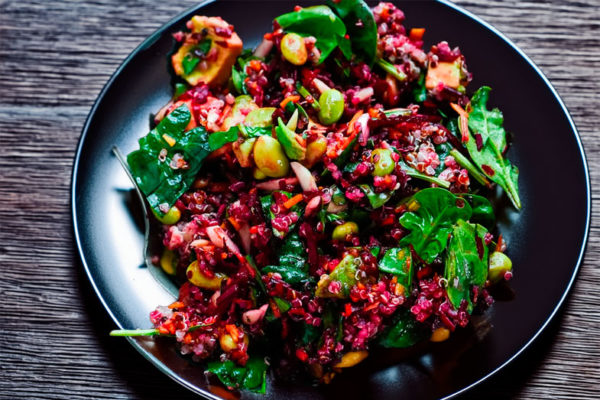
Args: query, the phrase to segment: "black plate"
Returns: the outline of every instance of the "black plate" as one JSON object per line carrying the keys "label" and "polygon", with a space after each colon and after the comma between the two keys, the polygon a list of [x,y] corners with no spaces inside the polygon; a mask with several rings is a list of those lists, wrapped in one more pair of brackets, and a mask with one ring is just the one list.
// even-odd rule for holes
{"label": "black plate", "polygon": [[[473,15],[448,2],[398,2],[407,17],[406,26],[427,27],[426,47],[441,40],[460,46],[474,75],[471,90],[485,84],[494,88],[490,102],[504,111],[506,129],[515,134],[510,157],[520,169],[520,189],[524,208],[519,214],[507,206],[500,210],[500,230],[509,243],[509,254],[515,264],[515,278],[510,282],[515,296],[510,300],[497,302],[488,314],[492,329],[484,335],[465,330],[443,344],[402,354],[374,354],[364,363],[340,375],[327,387],[269,385],[265,399],[374,398],[383,399],[444,397],[461,392],[488,377],[510,362],[539,335],[562,303],[575,277],[584,252],[590,216],[589,178],[583,149],[574,124],[558,95],[536,66],[503,35]],[[72,207],[75,235],[83,264],[101,301],[120,328],[149,328],[148,313],[159,304],[168,304],[174,299],[151,275],[143,265],[139,215],[131,212],[131,184],[110,151],[114,144],[127,153],[137,147],[136,139],[148,132],[150,115],[168,101],[172,92],[167,55],[174,45],[170,34],[184,28],[185,21],[198,12],[222,17],[234,25],[246,47],[256,45],[275,17],[291,10],[299,1],[288,1],[220,2],[201,5],[177,17],[147,39],[129,56],[103,89],[85,124],[75,161],[72,186]],[[188,388],[207,397],[218,398],[209,392],[201,368],[178,356],[169,341],[130,340],[138,351],[165,373]]]}

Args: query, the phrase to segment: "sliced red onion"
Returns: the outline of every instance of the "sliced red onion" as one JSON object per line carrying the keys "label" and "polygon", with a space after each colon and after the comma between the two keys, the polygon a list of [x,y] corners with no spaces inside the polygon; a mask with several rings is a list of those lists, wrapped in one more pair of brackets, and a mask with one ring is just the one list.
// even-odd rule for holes
{"label": "sliced red onion", "polygon": [[217,304],[217,300],[221,294],[221,292],[222,291],[218,290],[216,291],[215,291],[213,295],[212,295],[210,299],[210,303],[214,305],[216,308]]}
{"label": "sliced red onion", "polygon": [[238,232],[242,245],[246,253],[248,254],[250,253],[251,243],[251,239],[250,235],[249,224],[247,223],[241,223]]}
{"label": "sliced red onion", "polygon": [[290,163],[290,165],[298,179],[300,185],[304,191],[311,192],[318,190],[315,180],[310,171],[300,163],[294,161]]}
{"label": "sliced red onion", "polygon": [[238,247],[227,234],[220,226],[215,225],[215,226],[206,227],[206,231],[209,238],[214,245],[220,248],[226,247],[232,252],[237,255],[241,255]]}
{"label": "sliced red onion", "polygon": [[267,56],[271,51],[273,47],[273,41],[263,38],[262,42],[257,46],[253,53],[255,57],[263,58]]}
{"label": "sliced red onion", "polygon": [[357,92],[354,94],[354,98],[358,100],[359,103],[368,100],[374,93],[374,89],[371,87],[367,87],[362,89],[361,89]]}
{"label": "sliced red onion", "polygon": [[305,217],[307,217],[313,214],[318,208],[321,202],[321,196],[316,196],[311,199],[307,204],[307,205],[305,209]]}
{"label": "sliced red onion", "polygon": [[369,131],[368,122],[370,117],[369,114],[363,114],[356,120],[355,125],[355,129],[360,127],[360,132],[358,137],[358,141],[361,146],[366,146],[369,135]]}
{"label": "sliced red onion", "polygon": [[267,181],[259,183],[255,186],[258,189],[270,191],[279,190],[281,189],[280,182],[282,182],[286,185],[295,185],[298,183],[298,179],[295,177],[290,177],[292,178],[276,179]]}
{"label": "sliced red onion", "polygon": [[327,208],[327,212],[330,213],[336,214],[346,210],[347,206],[348,205],[344,204],[341,205],[335,204],[333,201],[329,203]]}
{"label": "sliced red onion", "polygon": [[250,310],[243,313],[242,318],[244,323],[251,325],[256,323],[260,321],[264,316],[269,305],[265,304],[264,305],[257,309]]}
{"label": "sliced red onion", "polygon": [[330,87],[321,80],[317,78],[314,78],[313,81],[314,86],[315,86],[320,93],[322,93],[330,89]]}

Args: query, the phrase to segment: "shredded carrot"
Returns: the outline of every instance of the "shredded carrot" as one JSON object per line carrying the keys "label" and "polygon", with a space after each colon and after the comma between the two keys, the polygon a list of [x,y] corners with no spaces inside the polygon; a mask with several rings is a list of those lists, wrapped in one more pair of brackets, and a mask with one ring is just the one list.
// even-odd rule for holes
{"label": "shredded carrot", "polygon": [[261,70],[262,66],[260,61],[258,60],[251,60],[249,63],[249,67],[257,72]]}
{"label": "shredded carrot", "polygon": [[352,307],[351,303],[346,303],[345,305],[345,309],[342,315],[346,317],[350,316],[352,313]]}
{"label": "shredded carrot", "polygon": [[504,241],[502,235],[500,234],[498,238],[498,241],[495,250],[497,252],[502,252],[504,245]]}
{"label": "shredded carrot", "polygon": [[179,301],[176,301],[167,307],[170,309],[174,309],[177,308],[177,309],[185,307],[185,304],[183,302]]}
{"label": "shredded carrot", "polygon": [[281,316],[281,312],[275,301],[271,299],[269,299],[269,304],[274,316],[277,318],[278,318]]}
{"label": "shredded carrot", "polygon": [[466,111],[459,105],[455,103],[450,103],[451,106],[453,110],[457,112],[460,116],[464,115],[468,117],[468,115]]}
{"label": "shredded carrot", "polygon": [[236,325],[232,324],[227,324],[225,327],[226,330],[230,335],[234,341],[235,342],[237,343],[240,335],[240,333]]}
{"label": "shredded carrot", "polygon": [[232,226],[239,232],[240,226],[236,219],[232,217],[229,217],[228,219]]}
{"label": "shredded carrot", "polygon": [[351,133],[354,131],[354,127],[355,123],[359,117],[363,114],[363,110],[359,110],[352,118],[349,122],[348,125],[348,132]]}
{"label": "shredded carrot", "polygon": [[368,114],[373,118],[377,118],[379,115],[379,110],[371,107],[370,109],[369,107]]}
{"label": "shredded carrot", "polygon": [[192,340],[192,336],[188,333],[184,336],[184,341],[183,339],[184,344],[190,344]]}
{"label": "shredded carrot", "polygon": [[301,194],[297,194],[282,204],[288,209],[290,209],[297,204],[303,200],[303,195]]}
{"label": "shredded carrot", "polygon": [[224,109],[223,112],[219,118],[216,122],[217,125],[221,125],[232,109],[231,105],[227,104]]}
{"label": "shredded carrot", "polygon": [[425,32],[425,28],[412,28],[409,35],[411,40],[413,41],[417,41],[422,40],[423,36]]}
{"label": "shredded carrot", "polygon": [[461,139],[463,143],[467,143],[469,139],[468,130],[468,113],[459,105],[454,103],[450,103],[451,107],[459,114],[459,128],[461,132]]}
{"label": "shredded carrot", "polygon": [[284,109],[289,102],[297,103],[300,99],[300,96],[298,95],[291,95],[287,97],[280,103],[280,107]]}
{"label": "shredded carrot", "polygon": [[379,306],[379,302],[376,302],[364,308],[364,311],[368,311],[378,307]]}
{"label": "shredded carrot", "polygon": [[164,334],[169,334],[168,328],[167,330],[165,327],[161,326],[157,328],[159,332],[159,333]]}

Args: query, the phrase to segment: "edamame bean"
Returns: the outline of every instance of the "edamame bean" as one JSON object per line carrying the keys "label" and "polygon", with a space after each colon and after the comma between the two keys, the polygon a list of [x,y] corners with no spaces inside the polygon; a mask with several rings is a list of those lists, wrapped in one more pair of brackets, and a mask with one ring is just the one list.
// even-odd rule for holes
{"label": "edamame bean", "polygon": [[330,125],[338,121],[341,117],[343,113],[345,105],[344,97],[342,93],[335,89],[328,89],[322,93],[319,99],[320,110],[319,111],[319,118],[322,123],[326,125]]}
{"label": "edamame bean", "polygon": [[297,34],[293,33],[288,33],[282,38],[280,46],[283,57],[292,64],[300,66],[306,63],[308,56],[307,50],[304,42],[304,38]]}
{"label": "edamame bean", "polygon": [[391,156],[391,150],[387,149],[380,148],[373,151],[371,155],[371,161],[374,165],[373,176],[384,176],[389,174],[393,172],[395,168],[395,163]]}
{"label": "edamame bean", "polygon": [[508,256],[503,253],[499,252],[493,252],[489,258],[489,263],[488,278],[491,283],[497,283],[505,278],[505,274],[512,271],[512,262]]}
{"label": "edamame bean", "polygon": [[186,275],[189,281],[193,284],[203,289],[216,290],[220,289],[221,285],[221,281],[227,277],[221,273],[216,273],[213,277],[209,277],[204,274],[200,269],[197,261],[193,261],[188,267],[186,271]]}
{"label": "edamame bean", "polygon": [[289,170],[289,162],[284,153],[282,147],[278,141],[271,136],[263,135],[258,138],[254,146],[254,160],[258,169],[267,176],[275,178],[282,177],[288,174]]}
{"label": "edamame bean", "polygon": [[167,213],[162,216],[159,216],[156,212],[154,213],[156,218],[162,223],[166,225],[172,225],[178,222],[181,216],[181,212],[176,206],[172,206]]}
{"label": "edamame bean", "polygon": [[345,240],[348,236],[353,234],[357,234],[359,231],[358,225],[354,222],[350,221],[335,227],[332,234],[332,240]]}

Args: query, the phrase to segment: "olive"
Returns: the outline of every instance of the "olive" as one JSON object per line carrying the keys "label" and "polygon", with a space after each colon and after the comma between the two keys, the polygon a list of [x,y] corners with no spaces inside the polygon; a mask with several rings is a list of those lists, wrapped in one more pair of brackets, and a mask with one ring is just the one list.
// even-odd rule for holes
{"label": "olive", "polygon": [[193,261],[188,267],[186,271],[186,275],[189,281],[193,284],[203,289],[216,290],[220,289],[221,285],[221,281],[227,277],[223,274],[217,272],[213,277],[209,277],[204,274],[200,269],[197,261]]}
{"label": "olive", "polygon": [[502,253],[496,251],[491,254],[489,258],[489,263],[488,278],[491,283],[497,283],[504,279],[505,279],[505,274],[512,271],[512,262],[509,257]]}
{"label": "olive", "polygon": [[393,172],[395,168],[395,163],[391,156],[392,155],[391,150],[387,149],[379,148],[372,151],[371,157],[371,161],[374,165],[373,176],[384,176],[389,174]]}
{"label": "olive", "polygon": [[181,212],[176,206],[172,206],[167,213],[166,213],[162,216],[158,215],[155,211],[154,213],[156,218],[163,224],[168,225],[172,225],[178,222],[181,216]]}
{"label": "olive", "polygon": [[342,93],[335,89],[328,89],[322,93],[319,99],[320,110],[319,111],[319,118],[321,122],[326,125],[330,125],[338,121],[341,117],[343,113],[345,105],[344,97]]}
{"label": "olive", "polygon": [[258,169],[267,176],[275,178],[282,177],[288,174],[289,170],[289,162],[285,155],[282,147],[278,141],[271,136],[263,135],[258,138],[254,146],[254,161]]}
{"label": "olive", "polygon": [[335,227],[332,234],[332,240],[345,240],[348,236],[353,234],[357,234],[359,231],[358,225],[354,222],[346,222],[342,224]]}
{"label": "olive", "polygon": [[316,139],[308,144],[306,151],[305,159],[303,162],[306,167],[310,168],[316,164],[321,160],[327,149],[327,141],[325,137],[321,136]]}
{"label": "olive", "polygon": [[287,33],[281,40],[281,52],[284,58],[291,63],[299,66],[305,64],[308,58],[308,53],[304,42],[304,38],[297,34],[293,33]]}
{"label": "olive", "polygon": [[160,259],[160,266],[167,274],[172,275],[176,275],[176,267],[178,262],[177,257],[173,251],[168,249],[165,249]]}

